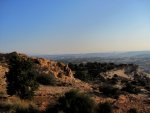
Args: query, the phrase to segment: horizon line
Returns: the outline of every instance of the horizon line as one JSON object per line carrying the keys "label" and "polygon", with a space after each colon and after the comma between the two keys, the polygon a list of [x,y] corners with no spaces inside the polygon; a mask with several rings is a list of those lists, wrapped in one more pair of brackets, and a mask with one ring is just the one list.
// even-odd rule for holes
{"label": "horizon line", "polygon": [[57,56],[62,55],[74,55],[87,54],[91,54],[104,53],[122,53],[135,52],[150,52],[150,50],[129,50],[127,51],[106,51],[92,52],[76,52],[72,53],[68,52],[60,53],[53,53],[51,54],[47,53],[49,54],[43,53],[30,53],[26,52],[14,51],[4,52],[0,51],[0,53],[5,54],[15,52],[23,54],[32,55],[30,56],[39,55],[39,56],[46,55],[59,55]]}

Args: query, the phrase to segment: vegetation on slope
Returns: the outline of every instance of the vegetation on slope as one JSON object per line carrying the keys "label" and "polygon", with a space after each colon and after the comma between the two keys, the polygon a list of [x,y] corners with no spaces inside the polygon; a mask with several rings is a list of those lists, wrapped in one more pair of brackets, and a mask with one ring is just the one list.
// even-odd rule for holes
{"label": "vegetation on slope", "polygon": [[[148,79],[144,76],[140,75],[137,70],[137,67],[132,64],[124,64],[102,63],[97,62],[93,63],[69,64],[74,73],[74,76],[79,79],[76,79],[71,76],[68,76],[72,73],[68,66],[66,66],[63,64],[54,62],[52,63],[46,60],[26,57],[23,57],[13,52],[9,58],[9,70],[6,74],[7,84],[7,94],[11,95],[7,101],[0,102],[0,113],[2,109],[11,112],[21,113],[25,112],[30,113],[50,113],[61,113],[59,112],[68,113],[103,113],[115,113],[117,108],[120,113],[129,112],[129,113],[134,112],[139,112],[146,113],[145,110],[150,111],[147,107],[148,101],[142,97],[139,98],[139,94],[148,94],[149,90]],[[116,74],[110,77],[108,72],[118,69],[123,69],[129,66],[125,71],[127,75],[132,76],[132,79],[122,77]],[[21,102],[16,104],[14,100],[10,102],[13,94],[21,98]],[[39,89],[42,92],[38,95],[36,90],[38,86],[38,83],[42,84]],[[45,103],[42,99],[43,98],[50,102],[48,108]],[[25,99],[32,99],[36,104],[36,108],[34,105],[30,104],[31,100],[23,100]],[[75,88],[81,89],[82,93],[77,91],[68,90]],[[53,88],[53,90],[41,89],[43,88]],[[45,106],[45,108],[41,110],[40,106]],[[88,89],[85,88],[87,84],[88,84]],[[142,93],[142,91],[146,91],[146,93]],[[41,101],[37,104],[36,101]],[[56,85],[56,78],[58,83]],[[56,91],[57,89],[62,91]],[[71,79],[73,81],[68,81]],[[65,93],[66,91],[70,92]],[[60,75],[60,77],[56,75]],[[70,77],[70,79],[66,78]],[[26,103],[23,102],[26,101]],[[135,103],[135,105],[132,104]]]}
{"label": "vegetation on slope", "polygon": [[38,84],[36,80],[36,76],[33,71],[32,69],[33,65],[32,61],[29,60],[31,59],[25,59],[21,57],[20,57],[16,54],[14,53],[9,62],[9,71],[10,72],[6,73],[7,85],[7,93],[10,95],[16,95],[23,99],[31,99],[33,97],[34,93],[34,91],[38,88]]}

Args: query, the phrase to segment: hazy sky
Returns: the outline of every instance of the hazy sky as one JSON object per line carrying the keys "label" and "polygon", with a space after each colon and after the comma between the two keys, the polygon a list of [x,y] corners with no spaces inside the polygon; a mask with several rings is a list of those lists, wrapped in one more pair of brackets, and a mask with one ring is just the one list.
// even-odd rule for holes
{"label": "hazy sky", "polygon": [[0,52],[7,52],[16,51],[28,53],[41,54],[49,54],[72,53],[100,52],[117,51],[127,51],[150,50],[150,0],[0,0]]}

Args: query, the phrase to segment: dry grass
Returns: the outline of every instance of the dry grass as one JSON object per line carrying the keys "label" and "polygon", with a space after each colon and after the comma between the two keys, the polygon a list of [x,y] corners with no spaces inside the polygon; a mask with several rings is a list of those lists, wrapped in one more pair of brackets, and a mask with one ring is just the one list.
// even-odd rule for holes
{"label": "dry grass", "polygon": [[38,111],[38,107],[37,106],[33,101],[26,100],[22,100],[19,98],[14,96],[12,97],[11,97],[8,99],[4,101],[1,101],[0,104],[0,113],[5,113],[10,112],[8,113],[13,113],[17,111],[17,112],[21,111],[25,112],[26,111],[28,113],[30,109],[31,110],[35,110]]}
{"label": "dry grass", "polygon": [[117,102],[114,104],[120,108],[119,111],[118,109],[119,113],[124,113],[133,108],[138,109],[136,110],[140,113],[150,113],[150,105],[146,104],[143,104],[143,99],[144,99],[142,95],[139,95],[130,94],[126,95],[121,95],[119,99],[115,101]]}

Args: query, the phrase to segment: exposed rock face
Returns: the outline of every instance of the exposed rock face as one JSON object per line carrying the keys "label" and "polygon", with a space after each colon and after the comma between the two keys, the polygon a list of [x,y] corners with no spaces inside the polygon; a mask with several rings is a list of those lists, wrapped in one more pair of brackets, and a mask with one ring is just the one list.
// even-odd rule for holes
{"label": "exposed rock face", "polygon": [[67,66],[69,65],[62,64],[64,63],[54,61],[41,58],[29,57],[27,55],[18,53],[16,52],[11,52],[13,53],[5,54],[0,54],[0,65],[1,67],[5,67],[7,71],[9,60],[12,56],[12,55],[16,54],[25,59],[29,58],[30,59],[34,62],[35,66],[34,65],[34,70],[39,74],[46,74],[51,75],[57,78],[70,77],[74,78],[73,77],[73,75],[71,69]]}
{"label": "exposed rock face", "polygon": [[61,78],[66,76],[69,77],[73,77],[73,75],[71,69],[68,67],[69,66],[62,63],[54,61],[47,60],[42,58],[32,58],[35,63],[36,63],[35,67],[36,71],[38,71],[41,75],[42,73],[46,74],[53,75],[57,78]]}

